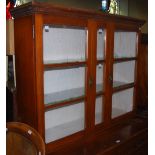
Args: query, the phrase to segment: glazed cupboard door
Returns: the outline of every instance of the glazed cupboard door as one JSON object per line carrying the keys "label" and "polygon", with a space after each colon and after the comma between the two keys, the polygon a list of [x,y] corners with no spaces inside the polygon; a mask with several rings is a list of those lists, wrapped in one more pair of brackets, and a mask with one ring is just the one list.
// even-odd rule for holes
{"label": "glazed cupboard door", "polygon": [[136,73],[137,67],[136,69],[137,63],[137,59],[138,51],[137,53],[138,47],[138,35],[137,31],[133,30],[128,30],[116,28],[114,32],[114,42],[113,63],[113,78],[111,78],[113,84],[112,103],[112,109],[111,118],[113,119],[122,116],[126,114],[129,114],[134,111],[135,100],[136,90]]}
{"label": "glazed cupboard door", "polygon": [[98,25],[97,28],[97,39],[96,54],[96,58],[97,60],[95,65],[96,69],[96,90],[95,107],[95,125],[102,124],[104,121],[104,99],[105,83],[104,79],[105,80],[104,76],[106,75],[104,74],[105,68],[105,34],[106,36],[105,30],[106,30],[104,26]]}
{"label": "glazed cupboard door", "polygon": [[68,23],[51,22],[50,24],[44,24],[42,29],[43,39],[43,59],[44,71],[43,75],[44,83],[44,99],[45,113],[44,117],[45,125],[45,142],[48,143],[52,142],[85,130],[85,122],[86,89],[87,65],[87,41],[88,31],[86,26],[80,23],[78,26],[68,22]]}

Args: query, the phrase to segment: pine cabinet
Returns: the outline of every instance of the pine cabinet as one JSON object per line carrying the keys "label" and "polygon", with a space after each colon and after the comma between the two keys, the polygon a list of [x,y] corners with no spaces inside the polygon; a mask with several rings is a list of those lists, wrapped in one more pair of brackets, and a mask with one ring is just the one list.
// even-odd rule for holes
{"label": "pine cabinet", "polygon": [[32,2],[16,8],[12,12],[14,17],[15,37],[15,51],[17,88],[18,120],[27,123],[36,129],[45,140],[47,153],[51,152],[55,149],[80,140],[85,142],[99,132],[109,129],[119,123],[133,117],[136,109],[136,97],[137,75],[138,53],[140,37],[140,27],[143,25],[144,21],[128,17],[111,15],[100,12],[76,9],[65,8],[42,3],[36,3]]}

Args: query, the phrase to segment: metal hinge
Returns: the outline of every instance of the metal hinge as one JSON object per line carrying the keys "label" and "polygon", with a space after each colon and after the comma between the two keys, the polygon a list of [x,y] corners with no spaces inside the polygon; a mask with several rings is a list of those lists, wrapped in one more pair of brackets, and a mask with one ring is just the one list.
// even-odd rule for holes
{"label": "metal hinge", "polygon": [[33,32],[33,40],[35,36],[34,24],[32,30],[33,28],[32,32],[33,30],[32,34]]}

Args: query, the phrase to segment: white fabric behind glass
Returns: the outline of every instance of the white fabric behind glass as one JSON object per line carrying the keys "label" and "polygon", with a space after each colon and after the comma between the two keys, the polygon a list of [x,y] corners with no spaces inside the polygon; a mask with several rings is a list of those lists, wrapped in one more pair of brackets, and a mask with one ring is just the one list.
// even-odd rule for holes
{"label": "white fabric behind glass", "polygon": [[128,57],[135,57],[136,55],[136,32],[115,32],[114,37],[114,56],[115,58]]}
{"label": "white fabric behind glass", "polygon": [[114,82],[117,81],[126,83],[130,83],[134,82],[135,74],[134,75],[135,69],[135,61],[127,61],[129,62],[118,63],[114,64],[113,77]]}
{"label": "white fabric behind glass", "polygon": [[85,83],[85,67],[81,67],[77,68],[67,69],[55,70],[45,71],[44,74],[44,94],[55,93],[53,92],[58,92],[71,89],[77,88],[84,87]]}
{"label": "white fabric behind glass", "polygon": [[85,126],[84,119],[84,102],[82,102],[77,104],[76,104],[59,108],[55,109],[52,110],[45,113],[45,132],[46,142],[54,141],[55,140],[77,132],[83,130]]}
{"label": "white fabric behind glass", "polygon": [[44,27],[43,32],[43,51],[44,63],[54,63],[64,61],[62,62],[77,61],[85,60],[86,43],[87,35],[87,31],[84,29],[71,28],[55,27],[49,27],[49,32],[46,32]]}
{"label": "white fabric behind glass", "polygon": [[133,91],[134,89],[132,88],[130,89],[129,89],[116,93],[113,94],[112,99],[112,118],[119,116],[128,112],[132,111],[133,107]]}
{"label": "white fabric behind glass", "polygon": [[104,68],[104,64],[100,64],[96,66],[96,85],[97,83],[96,91],[103,91],[103,78]]}
{"label": "white fabric behind glass", "polygon": [[102,122],[102,117],[103,113],[102,111],[103,107],[102,109],[103,103],[102,99],[104,99],[102,97],[98,97],[96,98],[95,111],[95,124],[98,124]]}
{"label": "white fabric behind glass", "polygon": [[103,44],[105,44],[104,40],[105,36],[105,33],[103,29],[99,29],[97,32],[97,59],[99,60],[103,60],[104,58],[104,49],[105,45]]}

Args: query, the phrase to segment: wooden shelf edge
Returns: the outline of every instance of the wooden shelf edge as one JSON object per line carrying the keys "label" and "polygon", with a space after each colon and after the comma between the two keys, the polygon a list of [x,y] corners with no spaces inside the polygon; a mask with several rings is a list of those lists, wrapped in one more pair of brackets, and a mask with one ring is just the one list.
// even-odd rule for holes
{"label": "wooden shelf edge", "polygon": [[114,58],[114,63],[118,63],[128,61],[132,61],[137,60],[137,57],[131,57],[127,58]]}
{"label": "wooden shelf edge", "polygon": [[113,93],[121,91],[127,89],[134,87],[135,87],[135,83],[129,83],[124,85],[118,86],[113,88]]}
{"label": "wooden shelf edge", "polygon": [[97,60],[97,64],[104,63],[106,61],[104,60]]}
{"label": "wooden shelf edge", "polygon": [[84,101],[85,97],[86,96],[82,96],[74,99],[64,101],[54,104],[45,104],[45,111],[49,111],[48,110],[56,108],[65,106],[78,103],[79,102]]}
{"label": "wooden shelf edge", "polygon": [[96,92],[96,97],[104,96],[106,94],[102,91],[98,91],[100,92]]}
{"label": "wooden shelf edge", "polygon": [[55,68],[59,68],[72,67],[78,67],[88,64],[84,61],[80,62],[68,62],[58,63],[48,64],[44,64],[44,68],[45,70],[49,70]]}

